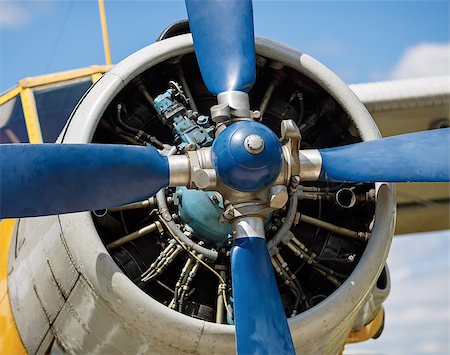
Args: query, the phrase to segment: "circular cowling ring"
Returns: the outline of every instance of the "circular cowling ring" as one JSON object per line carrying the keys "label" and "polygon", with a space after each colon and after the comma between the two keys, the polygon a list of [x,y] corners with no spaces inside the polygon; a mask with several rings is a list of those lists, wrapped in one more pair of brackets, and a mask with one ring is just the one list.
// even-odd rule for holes
{"label": "circular cowling ring", "polygon": [[[174,311],[150,297],[120,270],[101,242],[90,212],[57,216],[61,229],[56,236],[65,241],[76,268],[83,275],[79,278],[80,286],[87,282],[95,293],[96,298],[88,297],[73,308],[85,313],[86,309],[96,310],[96,318],[90,317],[89,322],[103,321],[102,335],[107,330],[116,334],[110,341],[116,348],[125,352],[139,352],[145,351],[149,352],[230,353],[235,350],[235,327],[202,321]],[[395,192],[392,184],[376,184],[376,217],[366,249],[350,277],[329,297],[307,311],[296,315],[288,320],[297,353],[338,353],[351,330],[354,319],[368,298],[385,264],[395,225]],[[182,35],[153,44],[135,53],[114,67],[93,86],[78,105],[60,137],[66,143],[87,143],[91,142],[100,120],[108,106],[122,89],[146,70],[164,61],[169,61],[194,51],[191,35]],[[380,139],[380,133],[367,110],[347,85],[328,69],[308,55],[280,43],[260,37],[255,41],[257,55],[276,63],[280,63],[304,75],[326,90],[345,109],[363,140]],[[65,344],[74,346],[67,351],[80,351],[77,345],[82,344],[81,350],[85,350],[98,339],[98,333],[70,333],[70,340]],[[12,307],[16,315],[23,307]],[[108,318],[102,314],[100,310],[108,310]],[[76,339],[78,334],[83,334],[83,339]],[[100,346],[106,347],[110,344],[106,342]],[[40,234],[49,237],[50,233]]]}

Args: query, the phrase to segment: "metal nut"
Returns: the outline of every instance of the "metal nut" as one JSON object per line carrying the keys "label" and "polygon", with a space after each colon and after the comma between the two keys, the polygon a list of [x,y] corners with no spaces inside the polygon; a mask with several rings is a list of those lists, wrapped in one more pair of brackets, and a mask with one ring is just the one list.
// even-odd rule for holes
{"label": "metal nut", "polygon": [[289,195],[285,186],[281,185],[275,185],[277,186],[273,186],[270,190],[271,195],[270,198],[269,206],[272,208],[276,209],[280,209],[285,206],[289,198]]}
{"label": "metal nut", "polygon": [[215,171],[212,169],[199,169],[194,172],[192,180],[199,189],[204,189],[210,187],[215,186],[217,181],[217,177]]}
{"label": "metal nut", "polygon": [[245,138],[244,145],[247,151],[252,154],[257,154],[264,150],[264,142],[263,138],[258,135],[253,134],[251,135],[250,135]]}

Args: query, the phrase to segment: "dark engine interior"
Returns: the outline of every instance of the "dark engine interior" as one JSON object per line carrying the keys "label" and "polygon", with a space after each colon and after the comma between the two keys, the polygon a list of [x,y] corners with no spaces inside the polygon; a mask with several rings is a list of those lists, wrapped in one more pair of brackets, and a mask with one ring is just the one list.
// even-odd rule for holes
{"label": "dark engine interior", "polygon": [[[194,257],[180,246],[167,226],[161,222],[159,205],[155,197],[141,203],[92,213],[101,239],[116,262],[126,275],[148,295],[169,307],[187,315],[212,322],[233,324],[232,310],[233,306],[229,260],[232,239],[225,230],[222,237],[208,237],[191,227],[183,215],[182,207],[188,196],[173,187],[166,190],[166,203],[178,228],[192,240],[207,248],[212,248],[218,253],[217,260],[212,260],[198,254]],[[274,212],[266,222],[266,234],[274,268],[287,317],[294,316],[314,306],[326,298],[343,283],[355,267],[364,251],[370,233],[375,211],[374,184],[334,184],[312,183],[299,186],[283,209]],[[162,150],[171,146],[177,155],[192,147],[183,142],[183,135],[175,134],[172,125],[163,120],[155,108],[159,95],[166,93],[170,86],[176,93],[170,99],[176,104],[188,125],[199,127],[201,118],[202,132],[211,133],[207,146],[214,137],[214,124],[209,118],[209,108],[216,104],[216,98],[208,93],[203,83],[194,54],[188,54],[159,64],[149,69],[130,83],[113,100],[99,123],[93,141],[97,143],[151,145]],[[269,127],[279,136],[281,120],[291,119],[298,125],[302,137],[300,149],[332,147],[361,141],[357,130],[352,121],[336,101],[313,81],[290,68],[257,56],[257,80],[250,94],[251,110],[261,110],[261,122]],[[210,200],[221,209],[221,197],[211,192]],[[191,211],[195,219],[205,213],[200,206],[197,211]],[[219,276],[226,282],[226,289],[221,293]],[[223,293],[227,306],[223,306]],[[217,220],[210,227],[215,228]]]}

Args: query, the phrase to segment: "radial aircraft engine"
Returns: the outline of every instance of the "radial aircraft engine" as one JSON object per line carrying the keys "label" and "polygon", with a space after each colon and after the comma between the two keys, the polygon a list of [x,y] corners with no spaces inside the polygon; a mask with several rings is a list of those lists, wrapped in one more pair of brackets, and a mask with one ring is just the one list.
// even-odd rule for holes
{"label": "radial aircraft engine", "polygon": [[449,181],[449,162],[445,158],[449,144],[449,130],[443,129],[383,139],[367,110],[339,78],[311,56],[266,38],[254,38],[251,1],[187,1],[190,35],[185,22],[168,28],[157,42],[137,52],[112,68],[87,92],[70,117],[57,144],[29,145],[0,145],[1,168],[1,218],[19,218],[9,253],[9,295],[14,319],[24,345],[30,353],[53,351],[80,353],[224,353],[321,354],[339,354],[348,339],[362,340],[380,335],[384,318],[382,304],[390,289],[389,273],[385,264],[395,225],[395,195],[392,181]]}

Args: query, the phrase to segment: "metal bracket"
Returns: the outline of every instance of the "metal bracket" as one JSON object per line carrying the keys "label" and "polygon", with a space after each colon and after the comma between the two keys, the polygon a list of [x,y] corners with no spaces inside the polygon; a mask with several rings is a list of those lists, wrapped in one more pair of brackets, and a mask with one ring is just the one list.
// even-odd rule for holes
{"label": "metal bracket", "polygon": [[282,185],[274,185],[268,191],[268,195],[267,200],[254,201],[246,203],[241,203],[233,204],[229,201],[226,201],[225,206],[225,210],[220,220],[221,222],[230,221],[236,218],[248,216],[257,216],[265,218],[273,211],[283,208],[287,202],[289,198],[286,186]]}
{"label": "metal bracket", "polygon": [[204,190],[209,190],[217,185],[217,178],[215,170],[211,167],[210,148],[205,148],[195,151],[188,151],[186,155],[187,155],[189,163],[190,171],[190,181],[189,188],[196,188]]}
{"label": "metal bracket", "polygon": [[211,106],[211,117],[214,122],[218,123],[222,123],[227,121],[233,118],[253,118],[253,114],[250,108],[249,98],[247,93],[239,91],[229,91],[221,93],[217,96],[218,101],[218,105]]}
{"label": "metal bracket", "polygon": [[287,148],[289,154],[288,154],[290,170],[291,176],[300,176],[300,162],[299,155],[301,136],[300,132],[297,126],[293,120],[283,120],[281,123],[281,137],[282,141],[287,140],[287,143],[283,146]]}

